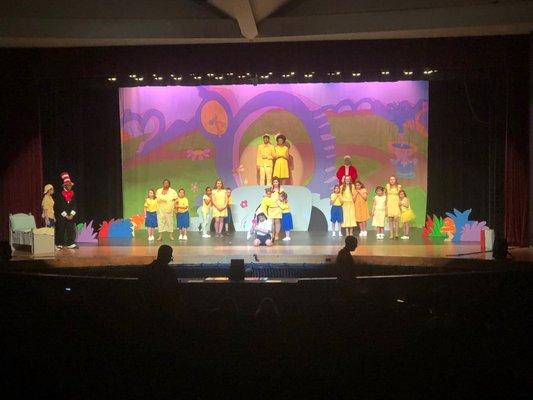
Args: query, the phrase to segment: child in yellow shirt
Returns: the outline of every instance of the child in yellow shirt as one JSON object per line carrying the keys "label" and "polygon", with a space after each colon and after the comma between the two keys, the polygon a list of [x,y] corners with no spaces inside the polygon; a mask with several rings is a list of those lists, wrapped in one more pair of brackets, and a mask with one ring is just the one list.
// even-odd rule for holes
{"label": "child in yellow shirt", "polygon": [[285,233],[285,237],[281,240],[286,241],[291,241],[290,232],[293,228],[293,223],[292,214],[290,213],[290,209],[288,201],[288,195],[283,190],[279,195],[279,206],[282,211],[282,218],[281,222],[282,228]]}
{"label": "child in yellow shirt", "polygon": [[180,231],[179,240],[187,240],[187,230],[190,224],[189,205],[188,199],[185,196],[185,191],[183,188],[179,188],[178,197],[176,203],[175,210],[177,214],[177,227]]}
{"label": "child in yellow shirt", "polygon": [[332,224],[332,237],[335,237],[337,231],[339,237],[343,237],[340,227],[343,221],[343,217],[342,200],[340,190],[340,185],[335,185],[332,193],[330,197],[330,203],[331,207],[330,220]]}
{"label": "child in yellow shirt", "polygon": [[155,230],[158,226],[157,219],[157,201],[154,189],[150,189],[144,203],[145,223],[148,233],[148,241],[154,241],[154,236]]}

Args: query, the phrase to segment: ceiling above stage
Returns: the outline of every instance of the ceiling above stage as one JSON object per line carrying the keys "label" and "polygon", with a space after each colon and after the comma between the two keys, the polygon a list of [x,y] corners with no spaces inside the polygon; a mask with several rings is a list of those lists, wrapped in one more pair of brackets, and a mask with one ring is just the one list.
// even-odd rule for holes
{"label": "ceiling above stage", "polygon": [[0,47],[52,47],[208,43],[257,42],[319,40],[418,38],[438,37],[528,34],[533,30],[533,1],[499,0],[402,0],[158,0],[3,0],[0,12]]}

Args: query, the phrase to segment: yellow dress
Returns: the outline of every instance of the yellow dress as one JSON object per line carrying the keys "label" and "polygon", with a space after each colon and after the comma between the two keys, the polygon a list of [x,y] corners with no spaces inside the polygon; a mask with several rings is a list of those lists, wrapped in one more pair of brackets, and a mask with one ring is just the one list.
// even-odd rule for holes
{"label": "yellow dress", "polygon": [[387,208],[387,217],[391,218],[395,218],[400,217],[399,196],[399,192],[401,189],[401,185],[397,185],[392,187],[387,182],[386,186]]}
{"label": "yellow dress", "polygon": [[367,191],[364,187],[358,191],[356,189],[355,200],[355,216],[356,222],[366,222],[369,218],[369,214],[367,200],[363,198],[363,194],[367,196]]}
{"label": "yellow dress", "polygon": [[409,222],[415,219],[415,215],[410,206],[410,202],[408,198],[406,196],[404,199],[400,201],[400,211],[401,209],[400,222],[402,223]]}
{"label": "yellow dress", "polygon": [[[212,214],[214,218],[227,217],[228,214],[227,209],[227,193],[225,189],[212,189],[212,197],[213,209],[212,207],[213,214]],[[217,207],[221,208],[224,207],[223,211],[219,211]]]}
{"label": "yellow dress", "polygon": [[166,232],[172,233],[174,229],[175,224],[174,219],[174,209],[175,201],[178,197],[177,192],[170,187],[164,195],[163,188],[159,188],[156,192],[156,197],[158,205],[157,211],[158,231],[159,233]]}
{"label": "yellow dress", "polygon": [[271,197],[268,206],[268,218],[271,219],[281,219],[282,217],[282,208],[280,207],[279,200],[273,197]]}
{"label": "yellow dress", "polygon": [[343,214],[343,221],[341,226],[345,228],[355,227],[357,224],[355,218],[355,209],[353,193],[351,192],[349,188],[345,188],[347,189],[343,191],[341,189],[341,194]]}
{"label": "yellow dress", "polygon": [[285,157],[283,158],[276,158],[273,173],[273,177],[277,177],[283,179],[289,178],[289,165],[288,161],[289,157],[289,151],[288,147],[284,145],[280,146],[276,145],[274,148],[274,152],[276,157]]}
{"label": "yellow dress", "polygon": [[55,219],[54,208],[54,201],[51,195],[49,194],[45,194],[42,201],[42,217],[46,219]]}

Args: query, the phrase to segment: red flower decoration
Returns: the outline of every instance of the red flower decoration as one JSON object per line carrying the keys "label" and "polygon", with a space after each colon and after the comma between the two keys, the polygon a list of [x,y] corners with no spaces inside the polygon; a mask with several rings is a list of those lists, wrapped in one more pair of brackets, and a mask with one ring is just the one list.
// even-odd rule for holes
{"label": "red flower decoration", "polygon": [[240,203],[241,208],[246,208],[248,207],[248,203],[247,200],[242,200]]}

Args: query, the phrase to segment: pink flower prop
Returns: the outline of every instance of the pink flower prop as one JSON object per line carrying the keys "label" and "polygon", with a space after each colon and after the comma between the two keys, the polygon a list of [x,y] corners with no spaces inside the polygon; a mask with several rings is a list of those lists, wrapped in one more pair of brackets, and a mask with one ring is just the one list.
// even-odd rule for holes
{"label": "pink flower prop", "polygon": [[247,200],[242,200],[240,203],[241,208],[246,208],[248,207],[248,203]]}

